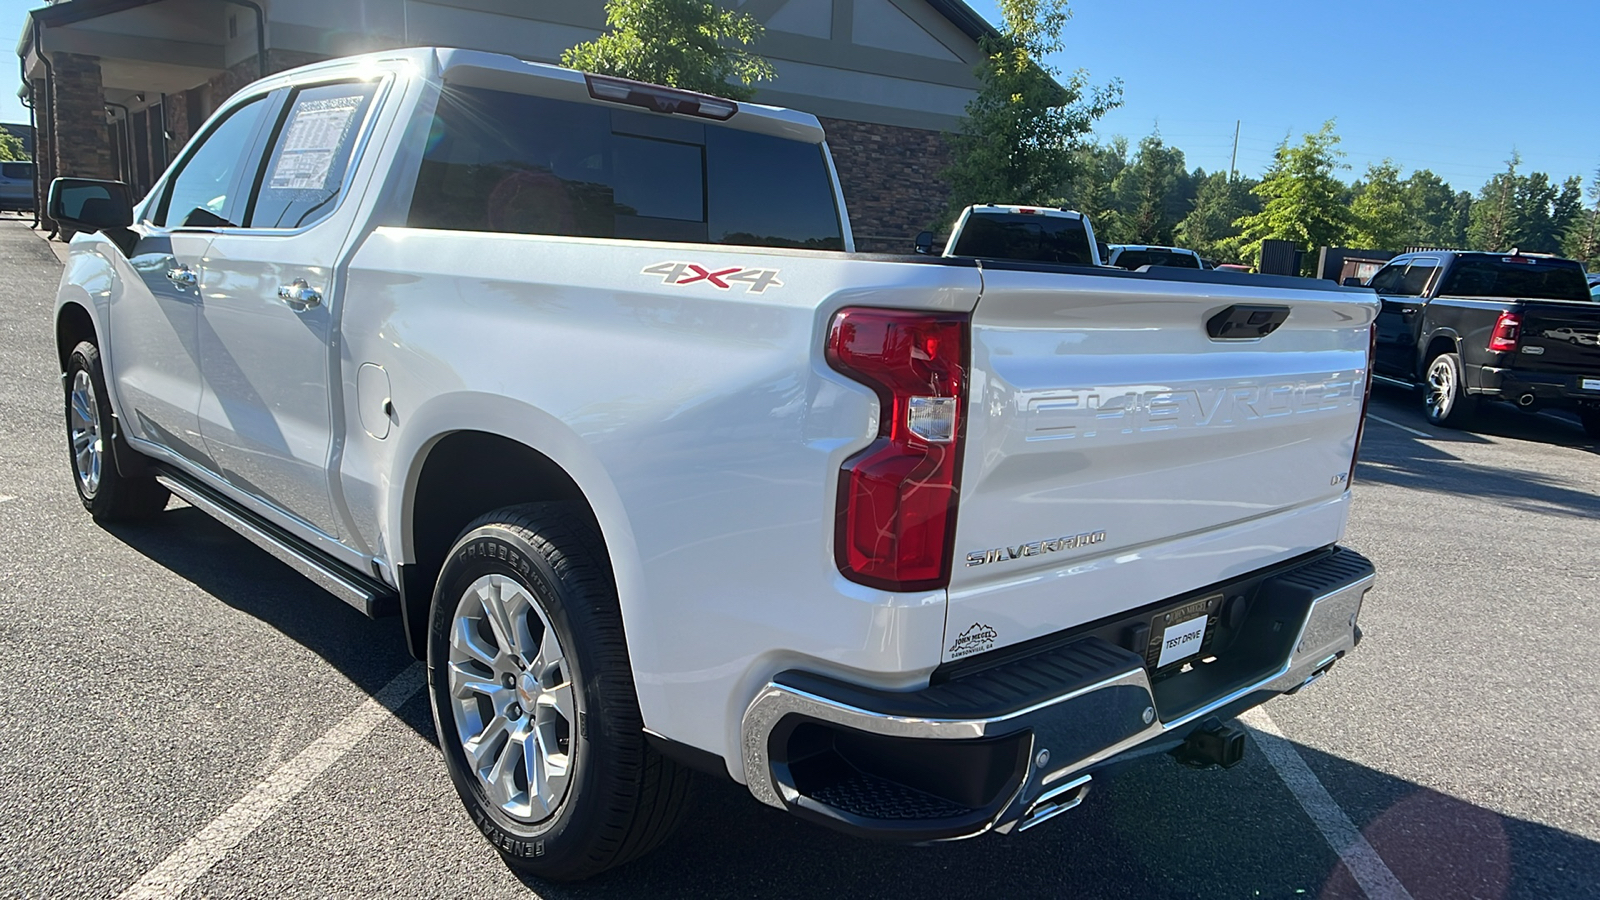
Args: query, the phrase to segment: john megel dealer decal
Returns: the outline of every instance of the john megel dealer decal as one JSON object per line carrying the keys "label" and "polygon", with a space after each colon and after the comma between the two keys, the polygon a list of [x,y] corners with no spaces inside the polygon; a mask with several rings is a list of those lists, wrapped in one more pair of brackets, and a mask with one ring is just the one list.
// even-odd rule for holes
{"label": "john megel dealer decal", "polygon": [[966,629],[949,649],[948,653],[953,658],[963,657],[991,649],[998,636],[997,631],[990,627],[979,623],[974,623],[970,628]]}

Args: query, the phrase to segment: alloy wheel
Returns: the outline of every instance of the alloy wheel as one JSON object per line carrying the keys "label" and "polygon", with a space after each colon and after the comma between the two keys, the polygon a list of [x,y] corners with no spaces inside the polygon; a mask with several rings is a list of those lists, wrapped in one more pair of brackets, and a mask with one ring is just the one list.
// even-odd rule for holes
{"label": "alloy wheel", "polygon": [[1428,416],[1431,420],[1439,421],[1449,417],[1455,400],[1456,388],[1455,369],[1445,357],[1440,357],[1433,362],[1428,371],[1426,390],[1427,390],[1426,404]]}
{"label": "alloy wheel", "polygon": [[75,470],[83,496],[90,498],[95,497],[100,484],[103,462],[103,442],[99,408],[92,378],[86,369],[78,369],[74,375],[69,400],[68,425]]}
{"label": "alloy wheel", "polygon": [[576,715],[575,694],[563,648],[544,610],[524,586],[508,576],[490,573],[475,580],[462,595],[452,620],[447,669],[448,687],[457,733],[468,767],[491,803],[516,820],[532,824],[552,816],[565,796],[575,767],[572,743]]}

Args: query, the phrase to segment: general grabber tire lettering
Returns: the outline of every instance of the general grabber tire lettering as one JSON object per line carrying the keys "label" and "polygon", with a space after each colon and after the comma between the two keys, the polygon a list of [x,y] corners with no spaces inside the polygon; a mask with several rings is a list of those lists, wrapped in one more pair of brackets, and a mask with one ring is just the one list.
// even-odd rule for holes
{"label": "general grabber tire lettering", "polygon": [[567,504],[537,503],[500,509],[471,523],[452,548],[438,580],[433,600],[428,651],[430,697],[447,770],[474,823],[514,868],[548,880],[576,881],[632,859],[657,846],[674,829],[686,804],[692,773],[660,756],[646,743],[614,583],[600,537]]}
{"label": "general grabber tire lettering", "polygon": [[76,489],[83,505],[97,521],[129,520],[151,516],[164,510],[170,495],[153,477],[125,477],[118,471],[112,452],[114,422],[99,354],[95,344],[85,341],[77,344],[69,357],[64,382],[67,445]]}

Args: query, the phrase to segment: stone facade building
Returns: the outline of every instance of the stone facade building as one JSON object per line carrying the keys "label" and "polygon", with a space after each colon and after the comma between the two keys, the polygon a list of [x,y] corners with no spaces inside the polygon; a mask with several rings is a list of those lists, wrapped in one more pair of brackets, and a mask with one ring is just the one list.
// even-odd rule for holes
{"label": "stone facade building", "polygon": [[[564,49],[600,34],[605,26],[602,0],[69,0],[31,12],[19,44],[36,123],[41,184],[58,175],[117,178],[144,192],[222,101],[255,78],[315,60],[404,46],[443,45],[504,52],[535,61],[556,62]],[[772,63],[778,78],[759,86],[755,101],[807,110],[822,119],[837,163],[859,250],[906,252],[917,232],[937,223],[948,193],[937,175],[950,161],[943,134],[955,130],[975,89],[980,40],[994,29],[960,0],[740,0],[739,6],[767,27],[757,51]]]}

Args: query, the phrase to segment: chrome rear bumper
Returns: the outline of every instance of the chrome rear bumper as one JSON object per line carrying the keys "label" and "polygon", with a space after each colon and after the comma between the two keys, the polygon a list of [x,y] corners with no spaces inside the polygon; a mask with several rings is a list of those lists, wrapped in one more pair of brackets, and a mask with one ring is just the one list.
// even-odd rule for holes
{"label": "chrome rear bumper", "polygon": [[801,672],[781,672],[749,703],[742,724],[746,784],[757,799],[841,830],[911,840],[943,840],[1029,827],[1080,803],[1094,769],[1128,755],[1178,743],[1204,721],[1236,715],[1279,694],[1294,692],[1322,675],[1358,641],[1357,617],[1375,577],[1370,562],[1352,551],[1341,549],[1254,581],[1250,608],[1230,650],[1211,663],[1153,682],[1140,655],[1095,636],[1064,643],[914,692],[876,691]]}

